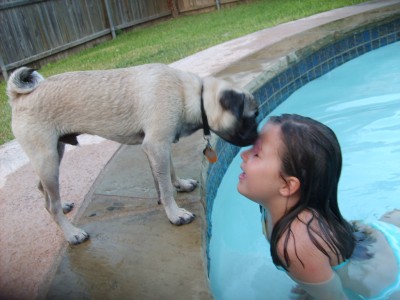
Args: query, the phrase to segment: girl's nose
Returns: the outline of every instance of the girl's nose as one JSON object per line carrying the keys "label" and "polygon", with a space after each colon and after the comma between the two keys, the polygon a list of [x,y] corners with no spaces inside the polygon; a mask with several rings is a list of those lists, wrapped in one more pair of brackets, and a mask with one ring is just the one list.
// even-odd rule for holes
{"label": "girl's nose", "polygon": [[242,152],[241,153],[240,155],[243,161],[247,161],[249,154],[252,150],[252,148],[249,149]]}

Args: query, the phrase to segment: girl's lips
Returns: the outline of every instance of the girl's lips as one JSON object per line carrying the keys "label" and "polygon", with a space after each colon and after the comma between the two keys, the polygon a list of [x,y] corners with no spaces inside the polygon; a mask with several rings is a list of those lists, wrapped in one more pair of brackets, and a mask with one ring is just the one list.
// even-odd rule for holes
{"label": "girl's lips", "polygon": [[245,179],[247,176],[245,172],[243,172],[239,175],[239,179],[240,181]]}

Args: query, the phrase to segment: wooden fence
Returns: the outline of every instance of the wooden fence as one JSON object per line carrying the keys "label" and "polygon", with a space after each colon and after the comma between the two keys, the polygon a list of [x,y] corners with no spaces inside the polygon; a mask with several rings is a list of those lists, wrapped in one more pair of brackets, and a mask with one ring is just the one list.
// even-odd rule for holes
{"label": "wooden fence", "polygon": [[160,18],[181,13],[212,7],[220,8],[220,5],[241,0],[0,0],[0,66],[3,77],[7,80],[8,76],[7,72],[20,66],[35,62],[69,49],[109,36],[115,39],[116,31]]}

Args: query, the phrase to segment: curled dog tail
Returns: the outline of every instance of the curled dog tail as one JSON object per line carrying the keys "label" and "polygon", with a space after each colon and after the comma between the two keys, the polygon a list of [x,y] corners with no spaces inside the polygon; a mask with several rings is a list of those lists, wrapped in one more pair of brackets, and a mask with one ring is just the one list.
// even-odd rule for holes
{"label": "curled dog tail", "polygon": [[21,67],[13,72],[10,77],[7,84],[7,94],[11,102],[14,99],[20,94],[26,94],[30,93],[37,88],[41,81],[45,79],[34,69],[25,67]]}

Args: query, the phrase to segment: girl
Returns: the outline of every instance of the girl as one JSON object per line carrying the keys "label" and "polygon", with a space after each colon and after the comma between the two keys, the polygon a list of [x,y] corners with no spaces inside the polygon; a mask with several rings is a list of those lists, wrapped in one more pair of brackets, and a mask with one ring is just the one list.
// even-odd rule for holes
{"label": "girl", "polygon": [[342,216],[338,206],[337,193],[342,164],[341,150],[336,136],[332,130],[318,121],[297,115],[284,115],[277,117],[271,117],[262,130],[258,140],[253,147],[241,154],[243,173],[239,176],[238,190],[241,194],[258,203],[261,207],[264,232],[271,245],[271,253],[274,264],[285,271],[298,285],[292,292],[302,299],[376,299],[400,299],[400,229],[392,224],[399,221],[399,211],[390,212],[386,217],[386,222],[376,222],[376,224],[349,223]]}

